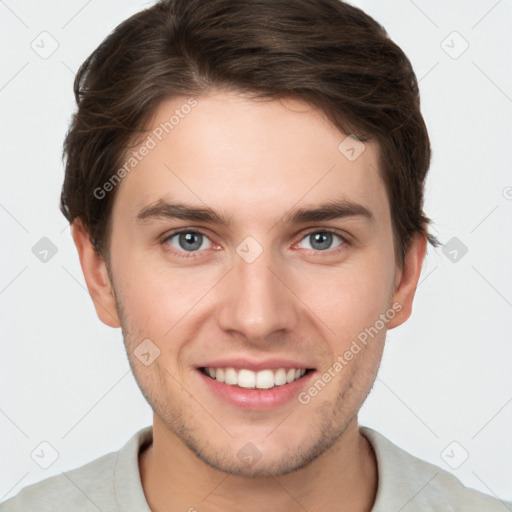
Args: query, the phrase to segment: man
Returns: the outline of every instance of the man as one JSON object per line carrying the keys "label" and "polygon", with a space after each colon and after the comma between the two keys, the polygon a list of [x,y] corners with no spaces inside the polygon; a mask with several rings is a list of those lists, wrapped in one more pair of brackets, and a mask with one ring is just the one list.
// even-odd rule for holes
{"label": "man", "polygon": [[87,286],[101,322],[121,328],[132,371],[154,414],[153,426],[140,431],[120,450],[74,470],[30,486],[0,506],[0,510],[287,511],[503,510],[504,503],[465,487],[452,475],[403,451],[374,430],[357,426],[357,414],[375,381],[387,331],[408,320],[428,241],[437,246],[423,211],[423,188],[430,161],[429,139],[419,108],[418,86],[409,61],[378,24],[360,10],[336,0],[163,1],[123,22],[82,65],[74,85],[78,107],[65,142],[66,174],[60,207],[70,222]]}

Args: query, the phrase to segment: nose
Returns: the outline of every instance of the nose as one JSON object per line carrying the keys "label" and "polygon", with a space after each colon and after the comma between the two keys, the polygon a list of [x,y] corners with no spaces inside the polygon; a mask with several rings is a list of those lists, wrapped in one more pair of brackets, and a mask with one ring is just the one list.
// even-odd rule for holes
{"label": "nose", "polygon": [[222,295],[217,312],[219,326],[224,330],[231,333],[236,332],[242,335],[249,343],[262,343],[269,340],[272,335],[277,336],[293,330],[296,326],[299,318],[299,307],[300,303],[287,282],[287,274],[282,264],[279,268],[272,258],[271,251],[264,251],[255,261],[248,263],[242,258],[235,255],[233,269],[223,281]]}

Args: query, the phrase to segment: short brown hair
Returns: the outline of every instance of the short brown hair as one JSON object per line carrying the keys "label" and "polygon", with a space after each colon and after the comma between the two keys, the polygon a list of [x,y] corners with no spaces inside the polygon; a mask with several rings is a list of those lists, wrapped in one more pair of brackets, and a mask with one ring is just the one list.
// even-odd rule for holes
{"label": "short brown hair", "polygon": [[173,97],[205,94],[211,87],[232,90],[257,98],[297,98],[321,109],[330,121],[345,134],[355,134],[361,141],[376,140],[380,151],[380,170],[390,202],[396,260],[402,266],[413,235],[420,232],[434,247],[440,244],[427,230],[430,220],[423,213],[423,191],[431,156],[429,137],[420,109],[418,84],[410,62],[401,49],[390,39],[382,26],[358,8],[337,0],[164,0],[122,22],[82,64],[75,79],[74,88],[77,107],[64,143],[65,173],[60,208],[70,223],[78,217],[87,231],[96,251],[108,259],[111,234],[109,224],[116,187],[103,200],[94,194],[121,166],[127,150],[147,128],[146,124],[162,101]]}

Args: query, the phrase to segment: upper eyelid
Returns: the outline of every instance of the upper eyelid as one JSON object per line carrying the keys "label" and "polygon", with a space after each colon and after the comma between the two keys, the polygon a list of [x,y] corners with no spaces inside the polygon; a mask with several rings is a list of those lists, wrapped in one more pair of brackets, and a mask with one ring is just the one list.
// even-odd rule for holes
{"label": "upper eyelid", "polygon": [[308,231],[304,232],[303,237],[307,236],[310,234],[319,232],[322,233],[326,232],[334,234],[339,236],[342,238],[346,238],[345,235],[341,234],[339,230],[335,228],[310,228]]}

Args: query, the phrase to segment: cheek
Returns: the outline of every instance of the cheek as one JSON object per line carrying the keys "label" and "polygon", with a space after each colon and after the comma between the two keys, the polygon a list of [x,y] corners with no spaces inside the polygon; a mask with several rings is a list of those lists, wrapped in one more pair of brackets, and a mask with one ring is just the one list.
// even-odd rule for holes
{"label": "cheek", "polygon": [[154,337],[155,340],[164,339],[175,326],[181,327],[186,324],[188,319],[193,318],[199,304],[208,294],[222,275],[221,271],[217,268],[209,267],[184,268],[172,267],[163,263],[161,259],[157,261],[148,256],[133,256],[120,259],[116,271],[116,290],[122,303],[126,326],[131,333],[137,333],[138,337]]}
{"label": "cheek", "polygon": [[334,267],[311,270],[301,278],[297,293],[316,315],[321,320],[330,328],[332,336],[345,343],[349,341],[367,327],[373,326],[376,321],[389,307],[392,294],[392,284],[393,280],[392,267],[386,259],[374,257],[350,260],[336,268]]}

